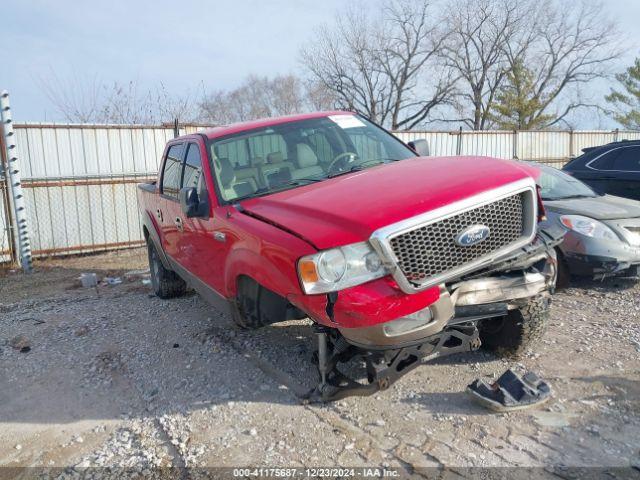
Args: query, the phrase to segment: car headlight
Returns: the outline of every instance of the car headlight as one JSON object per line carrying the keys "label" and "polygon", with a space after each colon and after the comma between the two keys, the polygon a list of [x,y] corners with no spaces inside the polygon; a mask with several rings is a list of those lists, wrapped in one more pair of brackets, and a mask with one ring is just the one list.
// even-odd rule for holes
{"label": "car headlight", "polygon": [[298,261],[298,274],[306,294],[326,293],[340,290],[367,282],[385,276],[387,272],[379,256],[366,241],[337,248],[327,250],[303,257]]}
{"label": "car headlight", "polygon": [[589,237],[611,240],[620,240],[618,236],[606,225],[600,221],[587,217],[579,215],[562,215],[560,218],[560,222],[568,229]]}

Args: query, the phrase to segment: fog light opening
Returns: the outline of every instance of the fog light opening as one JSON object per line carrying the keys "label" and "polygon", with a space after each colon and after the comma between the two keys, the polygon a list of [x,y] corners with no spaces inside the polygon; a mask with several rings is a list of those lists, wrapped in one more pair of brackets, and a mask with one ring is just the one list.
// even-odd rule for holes
{"label": "fog light opening", "polygon": [[383,330],[386,335],[391,337],[410,333],[426,326],[433,321],[433,315],[430,308],[427,308],[414,313],[389,322],[383,327]]}

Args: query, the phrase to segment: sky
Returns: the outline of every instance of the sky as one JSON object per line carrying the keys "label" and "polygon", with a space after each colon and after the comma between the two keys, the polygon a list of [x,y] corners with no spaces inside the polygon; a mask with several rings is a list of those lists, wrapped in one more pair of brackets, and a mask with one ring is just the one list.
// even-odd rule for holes
{"label": "sky", "polygon": [[[97,1],[67,0],[0,0],[0,88],[10,91],[14,120],[19,121],[58,121],[62,120],[40,86],[54,75],[60,81],[69,84],[96,81],[107,83],[136,81],[142,89],[155,88],[161,81],[168,90],[183,93],[204,88],[210,90],[234,88],[249,74],[272,75],[301,72],[298,53],[301,46],[311,38],[317,25],[332,21],[336,13],[348,0],[154,0],[101,0]],[[629,49],[616,67],[622,71],[640,52],[640,0],[603,0],[604,5],[619,22],[621,30],[629,39]],[[568,8],[575,4],[573,0],[565,0]]]}

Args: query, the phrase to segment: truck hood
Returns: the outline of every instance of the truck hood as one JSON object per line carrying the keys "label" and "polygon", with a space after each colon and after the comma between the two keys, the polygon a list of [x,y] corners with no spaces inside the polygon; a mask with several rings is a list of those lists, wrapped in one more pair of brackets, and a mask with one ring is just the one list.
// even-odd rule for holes
{"label": "truck hood", "polygon": [[608,195],[601,196],[549,201],[544,201],[545,208],[560,214],[573,214],[587,216],[599,220],[611,220],[636,218],[640,217],[640,202],[634,200]]}
{"label": "truck hood", "polygon": [[294,232],[308,240],[319,250],[367,240],[376,229],[527,177],[534,177],[537,170],[515,162],[485,157],[417,157],[374,167],[266,196],[243,201],[242,206],[247,212]]}

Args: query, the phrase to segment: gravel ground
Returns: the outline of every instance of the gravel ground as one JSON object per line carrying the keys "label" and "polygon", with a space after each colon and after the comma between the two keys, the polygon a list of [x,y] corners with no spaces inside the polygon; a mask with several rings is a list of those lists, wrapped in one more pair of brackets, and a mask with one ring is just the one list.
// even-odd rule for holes
{"label": "gravel ground", "polygon": [[[447,468],[464,476],[464,466],[514,466],[543,467],[561,477],[569,467],[640,467],[640,285],[624,281],[582,282],[555,296],[549,331],[538,348],[517,363],[504,361],[481,351],[449,357],[416,369],[386,391],[368,398],[351,398],[328,405],[302,405],[297,395],[311,388],[314,375],[309,359],[313,347],[308,321],[288,322],[253,332],[243,332],[194,294],[166,302],[152,295],[146,282],[144,250],[134,250],[38,263],[33,275],[0,271],[0,467],[62,467],[68,476],[89,466],[132,467],[147,473],[160,471],[157,467],[177,467],[184,477],[192,475],[188,467],[293,466],[385,466],[409,473],[420,467]],[[541,409],[505,414],[491,414],[470,401],[463,389],[476,377],[495,377],[509,367],[533,370],[553,384],[554,399]],[[82,271],[123,278],[123,283],[84,290],[76,279]]]}

